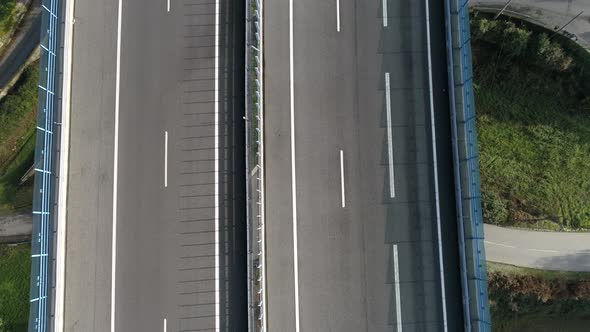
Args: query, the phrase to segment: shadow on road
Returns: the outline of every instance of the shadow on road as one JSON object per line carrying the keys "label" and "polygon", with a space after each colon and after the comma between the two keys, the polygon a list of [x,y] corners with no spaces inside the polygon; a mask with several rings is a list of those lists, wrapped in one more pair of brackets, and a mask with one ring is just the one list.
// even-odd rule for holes
{"label": "shadow on road", "polygon": [[590,272],[590,249],[586,251],[573,252],[568,254],[557,256],[546,257],[538,259],[533,263],[543,269],[550,270],[568,271],[585,272]]}
{"label": "shadow on road", "polygon": [[221,68],[229,68],[220,72],[220,108],[224,111],[220,112],[219,172],[226,180],[219,184],[220,210],[219,220],[220,272],[221,331],[243,331],[247,329],[248,323],[247,269],[246,222],[245,142],[244,99],[244,28],[245,12],[244,2],[223,1],[220,10],[221,14],[220,25],[221,35],[229,37],[221,42],[219,64]]}

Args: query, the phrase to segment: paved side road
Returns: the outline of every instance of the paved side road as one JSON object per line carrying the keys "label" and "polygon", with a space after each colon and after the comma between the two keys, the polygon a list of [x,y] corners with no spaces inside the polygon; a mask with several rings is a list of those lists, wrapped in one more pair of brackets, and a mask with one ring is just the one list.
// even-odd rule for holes
{"label": "paved side road", "polygon": [[520,230],[504,228],[491,225],[485,225],[485,239],[486,259],[490,261],[526,267],[551,270],[576,271],[583,271],[590,272],[590,233],[579,233],[545,232]]}
{"label": "paved side road", "polygon": [[27,241],[31,241],[32,225],[32,215],[29,213],[22,213],[24,214],[9,215],[0,217],[0,243],[13,243]]}
{"label": "paved side road", "polygon": [[[507,9],[507,14],[516,13],[524,16],[532,21],[546,26],[550,28],[564,25],[578,14],[583,11],[584,13],[567,27],[565,30],[576,35],[581,43],[590,48],[590,1],[586,0],[514,0]],[[469,4],[473,7],[500,9],[505,5],[506,0],[470,0]]]}

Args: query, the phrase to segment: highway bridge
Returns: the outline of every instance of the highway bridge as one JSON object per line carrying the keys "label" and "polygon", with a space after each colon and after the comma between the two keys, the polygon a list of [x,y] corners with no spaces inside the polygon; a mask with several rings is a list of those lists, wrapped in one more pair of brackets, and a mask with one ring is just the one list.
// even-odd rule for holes
{"label": "highway bridge", "polygon": [[[466,1],[354,0],[314,1],[310,0],[250,1],[210,0],[45,0],[42,34],[42,102],[39,123],[36,186],[40,189],[35,197],[32,288],[29,331],[244,331],[249,326],[265,331],[490,331],[484,259],[471,85]],[[245,50],[251,46],[251,36],[258,36],[263,68],[262,124],[264,215],[261,259],[249,267],[247,237],[253,214],[247,214],[246,184],[251,173],[246,160],[246,129],[254,120],[247,110]],[[254,10],[258,32],[247,34],[246,10]],[[254,290],[253,279],[263,281]]]}
{"label": "highway bridge", "polygon": [[267,322],[269,331],[455,331],[469,328],[464,314],[453,163],[453,154],[447,64],[444,1],[324,1],[302,0],[265,2],[265,79],[266,231]]}
{"label": "highway bridge", "polygon": [[63,209],[51,209],[56,224],[55,249],[55,267],[49,275],[55,287],[50,295],[53,306],[45,312],[32,303],[30,330],[66,331],[238,330],[247,323],[245,240],[245,220],[244,137],[243,20],[244,4],[230,1],[122,1],[118,0],[100,1],[77,0],[46,3],[45,7],[64,19],[63,32],[58,42],[65,45],[63,78],[65,88],[56,93],[69,92],[63,104],[61,155],[58,167],[66,167],[57,184]]}

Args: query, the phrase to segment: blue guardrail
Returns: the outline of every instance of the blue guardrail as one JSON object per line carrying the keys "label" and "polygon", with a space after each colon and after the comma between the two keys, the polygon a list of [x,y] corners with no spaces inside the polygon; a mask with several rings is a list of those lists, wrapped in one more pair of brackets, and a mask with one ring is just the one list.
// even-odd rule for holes
{"label": "blue guardrail", "polygon": [[42,19],[40,45],[41,49],[39,89],[39,106],[38,110],[35,155],[35,171],[33,201],[33,234],[31,244],[32,267],[31,272],[30,294],[29,331],[48,331],[50,324],[52,277],[53,256],[52,233],[53,227],[52,222],[54,202],[55,166],[55,144],[54,130],[56,126],[55,121],[57,56],[59,32],[58,8],[59,0],[42,0]]}
{"label": "blue guardrail", "polygon": [[445,0],[445,12],[450,102],[454,160],[458,223],[462,279],[465,330],[469,332],[473,331],[484,332],[491,331],[491,323],[488,302],[487,273],[485,256],[483,222],[481,207],[481,199],[476,126],[475,125],[475,107],[473,85],[472,58],[471,54],[468,0]]}

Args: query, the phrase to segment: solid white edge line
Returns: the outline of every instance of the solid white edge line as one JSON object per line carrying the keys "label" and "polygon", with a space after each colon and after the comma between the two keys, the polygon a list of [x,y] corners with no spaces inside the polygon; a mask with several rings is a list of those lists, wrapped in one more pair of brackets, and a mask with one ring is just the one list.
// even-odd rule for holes
{"label": "solid white edge line", "polygon": [[165,131],[165,147],[164,166],[164,187],[167,187],[168,181],[168,175],[167,177],[168,169],[168,133],[169,132]]}
{"label": "solid white edge line", "polygon": [[485,240],[484,243],[487,243],[493,245],[509,248],[513,248],[512,249],[516,248],[515,246],[502,244],[501,243],[497,243]]}
{"label": "solid white edge line", "polygon": [[163,332],[167,332],[167,320],[165,317],[163,320]]}
{"label": "solid white edge line", "polygon": [[518,248],[514,246],[510,245],[503,244],[485,240],[484,243],[497,246],[513,249],[525,249],[529,251],[541,252],[552,253],[558,253],[561,251],[556,250],[546,249],[526,248]]}
{"label": "solid white edge line", "polygon": [[[261,260],[262,270],[261,272],[262,276],[262,285],[263,289],[267,289],[266,284],[266,263],[265,240],[266,235],[265,230],[266,225],[265,222],[265,167],[264,126],[264,66],[259,66],[261,83],[260,98],[260,128],[262,135],[260,147],[260,158],[261,194],[261,215],[262,231],[261,237],[262,243],[261,247],[263,252]],[[264,63],[264,1],[260,1],[259,15],[261,29],[260,30],[260,47],[261,57]],[[263,316],[263,327],[261,332],[266,332],[268,324],[267,319],[267,304],[266,297],[267,292],[264,290],[262,294],[263,298],[262,304]]]}
{"label": "solid white edge line", "polygon": [[56,332],[64,332],[65,284],[66,237],[67,209],[68,183],[69,176],[68,172],[69,168],[69,144],[70,140],[69,121],[70,121],[72,66],[73,39],[74,9],[74,0],[66,1],[64,24],[64,47],[63,70],[62,109],[60,142],[59,177],[57,218],[58,216],[57,227],[56,270],[56,290],[54,328]]}
{"label": "solid white edge line", "polygon": [[219,187],[220,183],[219,178],[219,42],[220,6],[220,0],[216,0],[215,5],[215,98],[214,108],[215,118],[215,153],[214,157],[215,161],[214,177],[215,189],[215,224],[214,228],[215,234],[215,314],[215,330],[220,331],[220,280],[220,260],[219,256],[220,252],[219,248],[220,244],[219,225],[219,207],[220,203],[219,198]]}
{"label": "solid white edge line", "polygon": [[118,174],[118,142],[119,120],[120,94],[120,69],[121,47],[122,5],[122,0],[118,0],[118,7],[117,30],[116,68],[115,106],[114,141],[113,191],[113,204],[112,217],[113,221],[112,234],[112,259],[111,282],[111,332],[115,332],[116,306],[116,260],[117,238],[117,196]]}
{"label": "solid white edge line", "polygon": [[532,251],[538,252],[551,253],[557,253],[560,251],[555,250],[541,249],[527,248],[527,250]]}
{"label": "solid white edge line", "polygon": [[341,194],[342,208],[344,208],[346,207],[345,198],[345,190],[344,171],[344,157],[343,150],[340,150],[340,166],[341,186]]}
{"label": "solid white edge line", "polygon": [[388,19],[387,4],[387,0],[382,0],[383,24],[384,27],[387,27],[388,25]]}
{"label": "solid white edge line", "polygon": [[430,28],[429,0],[424,0],[425,4],[425,16],[426,26],[427,48],[428,72],[429,94],[429,101],[431,122],[432,142],[433,166],[435,193],[436,215],[438,244],[439,268],[441,287],[441,298],[443,314],[443,320],[444,332],[448,332],[446,301],[446,294],[444,278],[444,265],[442,251],[442,243],[441,226],[440,213],[439,190],[437,163],[436,140],[434,108],[433,91],[432,64]]}
{"label": "solid white edge line", "polygon": [[167,12],[170,12],[170,0],[167,0]]}
{"label": "solid white edge line", "polygon": [[397,332],[402,332],[402,327],[401,304],[400,286],[399,275],[398,251],[396,244],[394,244],[393,247],[394,271],[394,283],[395,287],[396,305],[396,312]]}
{"label": "solid white edge line", "polygon": [[340,32],[340,0],[336,0],[337,14],[337,31]]}
{"label": "solid white edge line", "polygon": [[289,38],[290,90],[290,119],[291,149],[292,189],[293,243],[294,253],[293,252],[294,268],[294,285],[295,317],[295,328],[296,332],[300,332],[299,292],[298,265],[298,244],[297,221],[297,207],[296,184],[295,140],[294,107],[294,63],[293,46],[294,42],[293,23],[293,0],[289,0]]}
{"label": "solid white edge line", "polygon": [[390,76],[389,72],[385,72],[385,86],[386,106],[387,126],[388,148],[388,155],[389,175],[390,197],[395,199],[395,179],[393,159],[393,144],[392,140],[391,107],[390,82]]}

